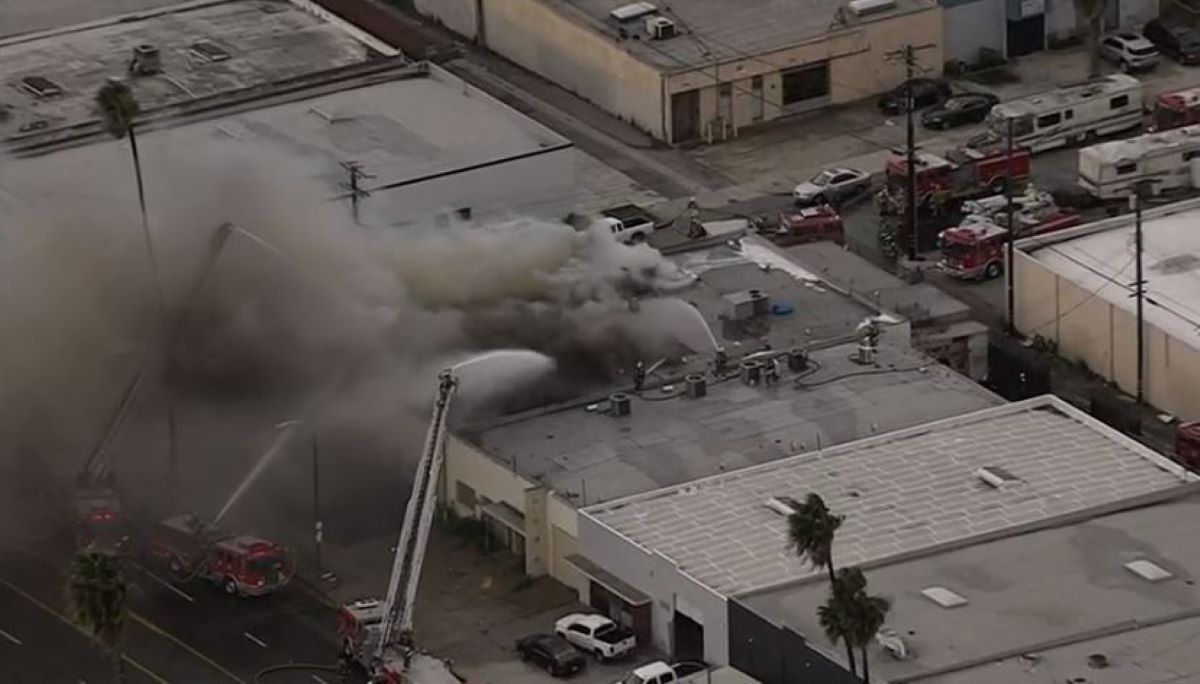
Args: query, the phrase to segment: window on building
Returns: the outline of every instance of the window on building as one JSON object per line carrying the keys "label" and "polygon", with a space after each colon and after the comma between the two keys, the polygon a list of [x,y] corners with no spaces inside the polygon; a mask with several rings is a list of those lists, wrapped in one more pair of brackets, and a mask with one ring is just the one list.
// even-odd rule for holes
{"label": "window on building", "polygon": [[830,92],[829,69],[828,62],[819,62],[785,70],[781,72],[782,82],[782,102],[785,106],[827,96]]}
{"label": "window on building", "polygon": [[456,499],[464,507],[474,510],[477,504],[477,499],[475,490],[461,481],[456,481]]}
{"label": "window on building", "polygon": [[1062,118],[1061,113],[1056,112],[1038,117],[1037,122],[1038,128],[1045,128],[1057,125],[1061,122]]}
{"label": "window on building", "polygon": [[1069,121],[1069,120],[1073,119],[1073,110],[1069,109],[1064,112],[1064,119]]}
{"label": "window on building", "polygon": [[1128,106],[1130,100],[1128,95],[1121,95],[1110,99],[1110,109],[1116,110]]}
{"label": "window on building", "polygon": [[469,221],[472,216],[472,212],[471,208],[467,207],[465,208],[461,208],[456,210],[456,215],[459,220],[464,221]]}
{"label": "window on building", "polygon": [[1200,158],[1200,149],[1194,149],[1192,150],[1188,150],[1183,153],[1183,161],[1190,161],[1193,159]]}
{"label": "window on building", "polygon": [[1137,162],[1125,162],[1116,165],[1115,170],[1118,175],[1127,175],[1136,172],[1137,168]]}

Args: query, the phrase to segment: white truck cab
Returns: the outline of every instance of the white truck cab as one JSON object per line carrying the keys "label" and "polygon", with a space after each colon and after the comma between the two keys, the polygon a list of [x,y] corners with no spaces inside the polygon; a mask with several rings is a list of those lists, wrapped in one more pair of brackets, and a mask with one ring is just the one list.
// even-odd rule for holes
{"label": "white truck cab", "polygon": [[673,684],[678,679],[674,668],[662,661],[656,661],[637,668],[616,684]]}

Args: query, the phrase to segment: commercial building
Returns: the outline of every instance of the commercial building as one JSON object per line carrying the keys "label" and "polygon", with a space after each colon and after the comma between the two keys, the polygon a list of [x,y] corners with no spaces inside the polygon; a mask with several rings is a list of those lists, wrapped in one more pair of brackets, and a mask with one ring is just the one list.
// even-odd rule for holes
{"label": "commercial building", "polygon": [[[1039,336],[1056,343],[1059,356],[1080,363],[1133,396],[1137,391],[1137,335],[1134,218],[1127,215],[1018,243],[1014,262],[1016,328],[1027,337]],[[1195,390],[1200,382],[1200,307],[1195,303],[1200,263],[1200,238],[1194,228],[1200,216],[1200,202],[1188,201],[1146,211],[1143,224],[1145,297],[1144,304],[1144,386],[1146,400],[1153,406],[1187,420],[1200,419],[1200,397]]]}
{"label": "commercial building", "polygon": [[[1144,558],[1159,561],[1152,542],[1139,541],[1141,525],[1123,530],[1102,524],[1084,525],[1075,537],[1056,528],[1192,492],[1195,478],[1173,462],[1110,429],[1050,395],[986,409],[587,508],[578,515],[578,552],[608,576],[617,577],[637,602],[620,609],[647,612],[654,644],[675,656],[732,665],[763,682],[847,682],[842,656],[830,646],[817,622],[816,608],[827,595],[824,571],[798,559],[787,543],[787,511],[810,492],[820,493],[834,513],[846,516],[832,549],[836,563],[866,569],[872,590],[897,602],[888,623],[907,650],[906,658],[890,663],[879,646],[871,646],[872,671],[891,683],[965,662],[976,664],[1023,654],[1041,638],[1072,633],[1082,613],[1108,617],[1120,613],[1121,605],[1093,606],[1102,595],[1085,593],[1108,584],[1114,597],[1125,591],[1142,608],[1158,603],[1147,586],[1125,583],[1124,563]],[[908,608],[925,600],[921,592],[952,605],[957,595],[980,605],[910,617]],[[1074,589],[1071,576],[1046,567],[1060,561],[1089,569]],[[1029,584],[1025,593],[1011,583],[1014,576]],[[1185,566],[1166,563],[1184,580]],[[1042,626],[1042,632],[1024,631],[1030,623]]]}
{"label": "commercial building", "polygon": [[511,212],[559,218],[571,211],[575,158],[572,143],[432,64],[408,62],[389,46],[311,5],[272,0],[236,2],[208,2],[148,10],[138,15],[40,34],[22,35],[0,44],[0,77],[15,86],[5,100],[7,116],[0,118],[0,134],[22,162],[5,165],[3,188],[16,198],[47,197],[45,190],[70,177],[72,190],[111,200],[110,206],[136,211],[132,174],[115,174],[110,170],[128,165],[128,141],[112,141],[97,118],[93,95],[108,77],[127,77],[141,107],[139,140],[152,212],[156,189],[154,169],[221,140],[243,149],[251,145],[295,159],[295,168],[327,184],[329,197],[349,204],[349,161],[358,164],[361,217],[376,225],[397,225],[439,217],[470,219]]}
{"label": "commercial building", "polygon": [[943,9],[932,0],[760,0],[751,4],[734,0],[694,0],[684,3],[637,2],[618,0],[415,0],[415,8],[458,33],[565,88],[660,139],[675,143],[697,140],[717,141],[736,136],[742,128],[802,112],[870,97],[900,84],[905,78],[905,66],[893,53],[907,45],[929,46],[916,54],[925,73],[939,74],[943,64]]}
{"label": "commercial building", "polygon": [[[726,245],[680,256],[682,262],[700,281],[675,295],[696,305],[730,356],[732,373],[712,374],[710,349],[688,363],[656,373],[640,393],[627,386],[610,389],[627,395],[626,409],[615,415],[608,390],[561,405],[462,428],[447,446],[442,499],[460,515],[482,519],[501,543],[522,560],[529,575],[548,574],[579,591],[584,600],[605,612],[638,602],[643,590],[626,591],[621,580],[606,572],[596,556],[580,557],[577,509],[627,496],[819,450],[853,440],[1001,404],[1003,400],[909,346],[908,322],[883,322],[882,340],[870,361],[859,360],[859,323],[877,313],[791,265],[781,254],[748,240],[744,248],[756,256],[748,261]],[[739,379],[736,363],[743,352],[763,361],[775,351],[761,352],[763,339],[778,353],[779,380]],[[771,313],[737,319],[740,297],[753,289],[764,295]],[[799,346],[809,349],[805,367],[789,367],[783,351]],[[649,639],[648,613],[633,611],[623,617]],[[706,378],[703,396],[693,396],[685,374]]]}

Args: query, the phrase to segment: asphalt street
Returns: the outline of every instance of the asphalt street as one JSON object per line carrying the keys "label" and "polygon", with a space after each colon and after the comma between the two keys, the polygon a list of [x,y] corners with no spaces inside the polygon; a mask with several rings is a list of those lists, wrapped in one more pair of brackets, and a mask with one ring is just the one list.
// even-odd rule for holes
{"label": "asphalt street", "polygon": [[[327,667],[336,664],[335,610],[297,583],[274,595],[244,599],[225,595],[219,589],[200,582],[176,587],[139,565],[126,571],[131,590],[129,619],[123,636],[129,682],[220,684],[255,681],[255,675],[272,666],[309,663]],[[113,681],[113,660],[64,615],[62,564],[30,549],[2,549],[0,559],[0,682],[41,684]],[[328,671],[298,669],[270,674],[260,681],[272,683],[346,681]]]}

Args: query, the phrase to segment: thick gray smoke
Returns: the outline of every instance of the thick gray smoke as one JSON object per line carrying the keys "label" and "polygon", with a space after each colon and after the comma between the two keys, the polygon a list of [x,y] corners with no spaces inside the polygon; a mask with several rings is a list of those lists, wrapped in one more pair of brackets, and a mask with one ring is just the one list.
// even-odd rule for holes
{"label": "thick gray smoke", "polygon": [[[161,404],[167,389],[203,429],[205,450],[185,441],[180,450],[223,461],[228,472],[244,473],[255,447],[269,441],[270,426],[319,395],[322,428],[350,443],[393,446],[417,443],[438,370],[484,350],[514,348],[541,351],[556,360],[557,372],[536,385],[505,393],[502,381],[462,387],[463,403],[508,408],[563,398],[607,381],[636,360],[667,355],[676,349],[672,329],[630,310],[629,298],[677,284],[681,274],[649,248],[621,246],[602,233],[578,232],[569,226],[522,219],[484,227],[363,228],[350,222],[348,207],[326,200],[328,187],[288,168],[305,168],[257,150],[252,156],[229,146],[169,158],[148,170],[149,201],[168,317],[179,325],[173,335],[163,323],[131,194],[128,202],[41,202],[35,194],[5,203],[9,216],[0,229],[0,378],[0,413],[8,439],[1,464],[9,472],[33,449],[60,475],[79,463],[102,432],[124,383],[142,358],[151,380],[117,443],[123,460],[139,462],[131,452],[162,452]],[[236,226],[194,297],[188,297],[198,279],[217,228],[227,222]],[[214,477],[215,488],[229,484],[226,476]],[[86,198],[89,190],[76,187],[73,194]]]}

